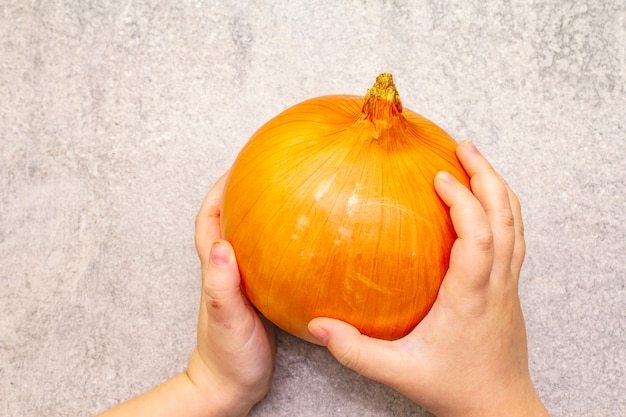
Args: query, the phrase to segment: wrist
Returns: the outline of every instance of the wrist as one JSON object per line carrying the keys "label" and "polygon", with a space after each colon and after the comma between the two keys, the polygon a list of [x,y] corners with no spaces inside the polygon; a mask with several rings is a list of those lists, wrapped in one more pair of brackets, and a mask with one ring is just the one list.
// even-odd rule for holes
{"label": "wrist", "polygon": [[191,356],[187,370],[185,374],[190,384],[195,387],[197,397],[206,404],[204,407],[207,411],[206,416],[215,417],[241,417],[246,416],[257,401],[249,396],[247,392],[227,379],[215,374],[205,363],[196,348]]}
{"label": "wrist", "polygon": [[511,387],[500,397],[500,401],[494,401],[495,407],[490,410],[491,414],[482,414],[482,416],[500,416],[504,414],[510,417],[549,417],[548,413],[533,385],[529,374],[517,388]]}
{"label": "wrist", "polygon": [[505,415],[508,417],[550,417],[548,412],[535,390],[530,380],[527,384],[517,389],[510,389],[499,392],[493,392],[486,395],[476,396],[481,398],[476,401],[468,401],[457,410],[447,413],[435,414],[439,417],[500,417]]}
{"label": "wrist", "polygon": [[[459,384],[449,384],[445,393],[439,387],[426,398],[408,395],[412,399],[421,404],[432,413],[438,417],[550,417],[535,389],[529,374],[526,372],[522,373],[503,375],[495,378],[493,372],[482,375],[474,375],[471,384],[466,384],[462,390]],[[431,398],[434,402],[428,402]]]}

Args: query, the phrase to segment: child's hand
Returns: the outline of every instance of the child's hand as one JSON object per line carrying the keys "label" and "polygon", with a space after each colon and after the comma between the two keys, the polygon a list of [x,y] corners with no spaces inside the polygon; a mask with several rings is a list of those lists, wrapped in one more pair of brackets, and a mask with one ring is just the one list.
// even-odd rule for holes
{"label": "child's hand", "polygon": [[220,210],[226,178],[226,173],[206,195],[196,219],[195,243],[201,264],[202,278],[202,290],[198,329],[197,346],[189,362],[188,375],[197,386],[206,391],[208,397],[216,398],[226,415],[245,415],[253,405],[264,397],[269,390],[273,375],[275,356],[275,338],[273,326],[259,316],[241,292],[239,271],[233,250],[228,242],[221,240],[220,223]]}
{"label": "child's hand", "polygon": [[472,192],[446,173],[440,173],[435,180],[435,189],[450,209],[451,217],[458,236],[451,253],[450,266],[431,311],[415,329],[403,339],[391,342],[368,338],[346,323],[326,318],[314,319],[309,325],[310,331],[326,344],[334,356],[343,364],[366,376],[390,385],[439,416],[541,416],[548,415],[535,391],[529,375],[525,325],[518,295],[518,282],[525,251],[521,210],[518,199],[505,182],[470,142],[464,142],[457,147],[457,155],[471,178]]}
{"label": "child's hand", "polygon": [[275,357],[275,339],[273,327],[260,318],[241,293],[239,286],[239,272],[232,247],[221,239],[219,216],[226,176],[225,174],[206,195],[196,220],[195,243],[201,263],[202,281],[201,303],[199,316],[197,345],[190,359],[187,371],[179,373],[160,385],[111,409],[101,413],[98,417],[149,417],[182,416],[189,417],[230,416],[234,417],[245,416],[255,403],[262,399],[269,390],[273,374]]}

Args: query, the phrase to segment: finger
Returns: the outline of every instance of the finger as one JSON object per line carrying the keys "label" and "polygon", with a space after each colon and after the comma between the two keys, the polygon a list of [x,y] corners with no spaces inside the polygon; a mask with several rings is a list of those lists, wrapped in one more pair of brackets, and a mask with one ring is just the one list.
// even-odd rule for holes
{"label": "finger", "polygon": [[201,261],[204,264],[208,263],[212,243],[217,240],[221,239],[220,220],[220,212],[225,186],[229,171],[226,171],[218,180],[204,198],[198,213],[196,217],[194,238],[197,251]]}
{"label": "finger", "polygon": [[511,263],[511,268],[517,277],[519,277],[519,273],[521,269],[525,256],[526,247],[524,233],[524,226],[522,214],[521,204],[515,193],[509,188],[508,189],[510,202],[514,218],[515,238],[515,242],[513,251],[513,255]]}
{"label": "finger", "polygon": [[493,238],[488,218],[482,206],[473,194],[462,184],[447,172],[439,172],[435,178],[435,189],[444,202],[449,206],[451,219],[458,238],[454,243],[451,251],[449,269],[444,282],[448,285],[452,284],[479,289],[483,288],[488,282],[493,260]]}
{"label": "finger", "polygon": [[392,386],[403,373],[406,364],[406,360],[399,349],[391,342],[373,338],[363,335],[354,327],[344,322],[328,318],[316,318],[311,321],[308,326],[309,331],[325,345],[336,359],[343,365],[367,377]]}
{"label": "finger", "polygon": [[227,334],[232,338],[234,332],[240,332],[245,333],[251,331],[248,326],[252,326],[254,316],[249,305],[240,290],[240,276],[233,249],[229,243],[223,240],[212,242],[208,265],[204,268],[203,297],[204,307],[207,313],[208,325],[215,334]]}
{"label": "finger", "polygon": [[489,220],[494,240],[494,276],[509,276],[498,273],[510,270],[516,236],[515,227],[515,220],[509,196],[509,188],[506,183],[470,141],[464,141],[457,148],[457,154],[463,166],[470,176],[472,192],[481,204],[485,211]]}

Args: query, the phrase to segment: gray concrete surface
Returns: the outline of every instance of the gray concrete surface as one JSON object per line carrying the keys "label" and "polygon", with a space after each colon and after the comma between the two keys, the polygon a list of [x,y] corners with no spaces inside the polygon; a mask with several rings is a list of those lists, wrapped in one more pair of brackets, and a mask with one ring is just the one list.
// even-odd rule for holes
{"label": "gray concrete surface", "polygon": [[[138,1],[67,2],[3,0],[0,5],[0,416],[88,416],[151,387],[183,369],[194,344],[200,274],[192,240],[195,213],[205,192],[229,165],[252,132],[279,111],[304,99],[330,93],[363,94],[379,72],[393,72],[405,106],[432,119],[458,139],[472,139],[513,186],[523,202],[529,248],[520,288],[529,332],[531,370],[538,389],[553,416],[626,416],[625,351],[625,191],[626,181],[625,6],[623,1],[341,1]],[[341,368],[325,350],[280,333],[275,383],[268,397],[252,411],[252,416],[425,416],[429,414],[394,391]]]}

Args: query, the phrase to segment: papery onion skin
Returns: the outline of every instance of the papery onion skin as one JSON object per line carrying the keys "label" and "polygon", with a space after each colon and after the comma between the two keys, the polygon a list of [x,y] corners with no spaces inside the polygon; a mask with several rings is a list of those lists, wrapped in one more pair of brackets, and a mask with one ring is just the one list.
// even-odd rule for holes
{"label": "papery onion skin", "polygon": [[233,244],[242,277],[242,289],[251,302],[264,316],[284,330],[313,343],[319,343],[307,330],[308,321],[316,317],[332,317],[348,322],[368,336],[391,340],[404,336],[418,324],[431,308],[448,267],[450,250],[456,237],[447,208],[435,192],[433,184],[435,173],[445,169],[468,187],[469,179],[455,155],[456,142],[438,126],[418,114],[403,108],[390,74],[382,74],[365,97],[346,95],[323,96],[305,101],[284,111],[261,127],[250,139],[236,159],[227,182],[221,216],[223,237]]}

